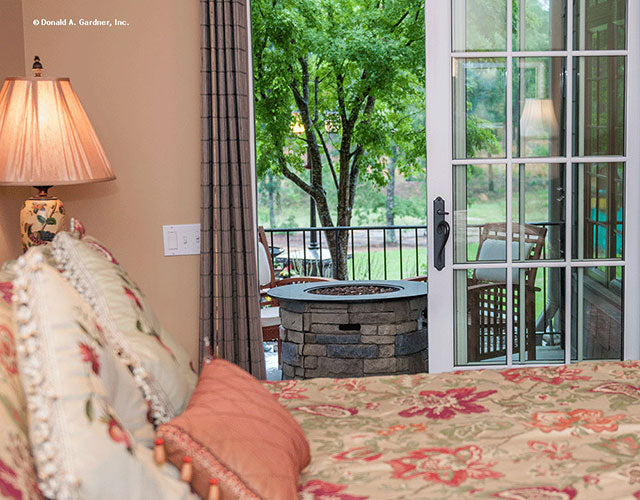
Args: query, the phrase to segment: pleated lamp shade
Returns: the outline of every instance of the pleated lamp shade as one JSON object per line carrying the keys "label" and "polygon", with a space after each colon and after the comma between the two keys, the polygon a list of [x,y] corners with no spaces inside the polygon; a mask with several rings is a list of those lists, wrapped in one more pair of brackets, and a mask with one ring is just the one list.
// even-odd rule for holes
{"label": "pleated lamp shade", "polygon": [[41,78],[7,78],[0,91],[0,185],[10,185],[49,186],[87,183],[111,180],[115,177],[101,144],[68,78],[51,79]]}
{"label": "pleated lamp shade", "polygon": [[554,107],[553,101],[549,99],[526,98],[520,121],[521,132],[520,133],[522,137],[530,139],[553,139],[559,137],[559,125]]}

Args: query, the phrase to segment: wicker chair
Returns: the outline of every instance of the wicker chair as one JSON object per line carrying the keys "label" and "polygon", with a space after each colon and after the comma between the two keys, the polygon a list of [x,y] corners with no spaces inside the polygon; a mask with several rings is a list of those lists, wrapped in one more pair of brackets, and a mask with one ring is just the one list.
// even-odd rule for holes
{"label": "wicker chair", "polygon": [[[468,281],[467,296],[467,352],[469,362],[475,362],[506,355],[507,335],[507,312],[506,270],[486,270],[476,269]],[[536,360],[535,293],[540,290],[535,286],[537,268],[527,268],[525,272],[524,295],[525,312],[524,317],[525,340],[527,360]],[[526,259],[537,260],[541,258],[546,236],[546,228],[526,224],[522,225],[514,223],[512,232],[514,245],[514,255],[520,246],[520,235],[523,234],[526,255]],[[499,260],[487,258],[487,250],[490,246],[503,252],[503,259],[506,252],[506,223],[487,223],[482,227],[479,243],[477,261],[490,260]],[[515,272],[513,290],[513,314],[514,346],[518,346],[521,328],[519,272]]]}
{"label": "wicker chair", "polygon": [[275,277],[274,267],[266,235],[263,227],[259,225],[258,232],[258,237],[261,248],[259,248],[261,256],[260,261],[261,267],[268,265],[269,271],[267,275],[265,268],[260,270],[260,288],[261,322],[263,341],[271,341],[276,340],[278,344],[278,362],[280,365],[281,357],[282,343],[279,332],[280,326],[279,303],[276,299],[270,298],[267,294],[271,288],[292,284],[311,282],[332,281],[328,278],[314,277],[294,277],[279,279]]}

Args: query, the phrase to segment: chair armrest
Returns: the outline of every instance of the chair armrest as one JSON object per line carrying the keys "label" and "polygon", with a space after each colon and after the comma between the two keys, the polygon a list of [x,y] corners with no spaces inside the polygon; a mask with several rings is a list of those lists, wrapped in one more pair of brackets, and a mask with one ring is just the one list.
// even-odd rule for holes
{"label": "chair armrest", "polygon": [[422,276],[418,276],[409,278],[405,278],[402,280],[407,281],[426,282],[428,282],[428,276],[426,275],[420,275]]}
{"label": "chair armrest", "polygon": [[[502,287],[506,288],[506,282],[496,282],[494,283],[485,283],[468,286],[468,291],[478,291],[484,289],[489,289],[498,287]],[[542,290],[538,287],[526,286],[527,291],[538,292]],[[518,285],[514,285],[513,287],[515,290]]]}
{"label": "chair armrest", "polygon": [[280,279],[275,281],[273,288],[287,285],[291,284],[295,284],[315,282],[327,282],[334,281],[333,279],[320,277],[314,277],[303,276],[299,277],[293,277]]}

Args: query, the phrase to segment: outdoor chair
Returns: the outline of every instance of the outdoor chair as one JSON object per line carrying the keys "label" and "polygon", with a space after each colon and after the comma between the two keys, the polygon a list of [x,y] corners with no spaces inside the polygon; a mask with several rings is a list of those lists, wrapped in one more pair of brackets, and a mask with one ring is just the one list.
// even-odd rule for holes
{"label": "outdoor chair", "polygon": [[259,253],[259,273],[261,317],[261,322],[263,341],[271,341],[276,340],[278,347],[278,365],[281,361],[282,342],[279,334],[280,327],[279,302],[275,299],[268,297],[267,292],[272,288],[292,284],[312,282],[331,281],[329,278],[313,277],[309,277],[305,276],[276,279],[274,269],[273,261],[266,235],[263,226],[259,226],[258,231],[258,235],[259,243],[258,247]]}
{"label": "outdoor chair", "polygon": [[[472,277],[468,279],[467,296],[467,338],[468,362],[475,362],[506,355],[507,335],[507,304],[506,273],[504,269],[484,269],[475,269]],[[518,351],[520,335],[524,329],[527,360],[536,360],[536,328],[535,293],[541,289],[535,287],[537,268],[526,268],[524,275],[524,318],[521,317],[520,272],[517,268],[513,270],[513,312],[514,352]],[[476,261],[504,261],[506,257],[506,223],[486,223],[481,230]],[[520,239],[522,234],[524,248],[525,260],[537,260],[541,258],[547,230],[543,227],[514,223],[512,232],[513,236],[512,249],[514,259],[518,258],[521,244]]]}

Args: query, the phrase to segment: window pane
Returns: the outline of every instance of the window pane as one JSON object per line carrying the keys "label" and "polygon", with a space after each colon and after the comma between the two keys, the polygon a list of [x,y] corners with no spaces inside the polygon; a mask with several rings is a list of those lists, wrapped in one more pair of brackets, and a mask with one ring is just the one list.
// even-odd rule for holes
{"label": "window pane", "polygon": [[507,0],[454,0],[452,14],[453,51],[506,51],[506,14]]}
{"label": "window pane", "polygon": [[574,27],[575,31],[574,46],[576,50],[601,50],[626,49],[626,0],[589,0],[587,1],[574,1]]}
{"label": "window pane", "polygon": [[553,260],[564,259],[565,253],[564,247],[565,235],[565,169],[564,164],[522,164],[513,166],[513,206],[512,211],[514,224],[513,235],[513,240],[516,247],[513,252],[513,261],[524,260]]}
{"label": "window pane", "polygon": [[453,59],[453,154],[455,159],[473,158],[506,157],[506,62],[504,58],[497,59]]}
{"label": "window pane", "polygon": [[[565,309],[564,305],[565,287],[565,274],[564,269],[556,268],[523,268],[514,273],[513,294],[513,363],[526,362],[546,363],[551,362],[564,362],[565,356],[564,346],[565,326]],[[526,333],[521,337],[520,332]]]}
{"label": "window pane", "polygon": [[622,163],[599,163],[595,164],[574,164],[573,169],[573,259],[623,259],[623,244],[624,214],[623,203],[625,186],[624,167]]}
{"label": "window pane", "polygon": [[621,359],[622,354],[623,320],[622,303],[623,299],[623,272],[622,267],[591,267],[589,268],[575,268],[572,273],[572,359],[577,361],[599,359]]}
{"label": "window pane", "polygon": [[513,50],[529,51],[564,50],[566,46],[566,0],[513,0]]}
{"label": "window pane", "polygon": [[[505,262],[506,252],[506,165],[455,165],[454,170],[454,259],[456,263],[464,263],[477,260],[497,262]],[[487,239],[493,240],[482,248],[483,244]],[[496,243],[501,237],[502,243]]]}
{"label": "window pane", "polygon": [[574,107],[574,127],[573,140],[574,156],[609,155],[624,155],[625,84],[625,56],[609,56],[595,57],[578,57],[574,59],[574,78],[575,84]]}
{"label": "window pane", "polygon": [[454,271],[455,323],[455,360],[456,365],[463,365],[480,363],[487,364],[506,364],[506,331],[507,326],[506,295],[506,269],[471,269]]}
{"label": "window pane", "polygon": [[513,67],[513,157],[540,157],[564,155],[564,133],[565,129],[564,110],[565,87],[564,85],[565,57],[545,57],[541,58],[514,58]]}

